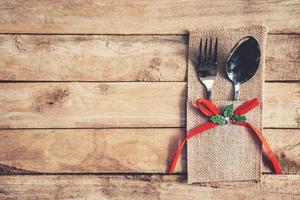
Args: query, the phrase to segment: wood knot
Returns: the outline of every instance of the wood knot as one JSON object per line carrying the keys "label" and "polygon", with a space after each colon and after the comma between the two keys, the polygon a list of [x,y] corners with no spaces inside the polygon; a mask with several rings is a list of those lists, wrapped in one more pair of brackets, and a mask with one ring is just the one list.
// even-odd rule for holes
{"label": "wood knot", "polygon": [[62,102],[65,97],[69,96],[69,91],[66,89],[54,89],[56,90],[46,93],[46,103],[50,105],[52,105],[58,102]]}
{"label": "wood knot", "polygon": [[159,58],[153,58],[150,62],[150,64],[148,68],[141,70],[137,73],[136,78],[137,76],[136,81],[160,81],[162,76],[159,66],[161,65],[161,59]]}
{"label": "wood knot", "polygon": [[67,97],[71,94],[70,93],[68,89],[56,88],[45,92],[37,96],[35,100],[35,111],[40,112],[44,112],[45,110],[46,109],[51,107],[55,105],[57,105],[61,106],[63,103],[66,97]]}
{"label": "wood knot", "polygon": [[103,95],[107,95],[107,93],[109,89],[109,85],[104,83],[102,83],[97,86],[99,89],[99,93]]}
{"label": "wood knot", "polygon": [[158,68],[161,64],[161,59],[159,58],[153,58],[150,62],[150,63],[149,67],[153,69],[158,69]]}
{"label": "wood knot", "polygon": [[136,81],[160,81],[161,79],[161,75],[160,71],[151,70],[153,71],[151,71],[147,69],[145,69],[143,70],[138,72],[137,75]]}

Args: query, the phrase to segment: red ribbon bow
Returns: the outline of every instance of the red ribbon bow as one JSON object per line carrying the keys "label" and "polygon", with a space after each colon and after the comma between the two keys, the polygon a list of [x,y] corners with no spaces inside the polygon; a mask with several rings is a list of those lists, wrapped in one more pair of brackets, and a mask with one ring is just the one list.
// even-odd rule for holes
{"label": "red ribbon bow", "polygon": [[[168,172],[172,174],[176,165],[178,159],[180,155],[187,140],[197,135],[202,133],[207,130],[215,127],[220,125],[212,122],[207,122],[189,131],[188,133],[181,143],[176,152],[174,156]],[[267,141],[262,134],[258,129],[247,122],[239,122],[234,125],[244,126],[250,128],[253,132],[258,138],[261,142],[267,156],[270,160],[275,170],[276,174],[282,174],[282,170],[277,159],[271,149]],[[196,103],[197,108],[202,112],[205,116],[210,117],[214,115],[218,115],[221,113],[217,106],[213,104],[210,100],[204,99],[199,99]],[[255,98],[244,103],[236,109],[234,110],[233,115],[241,115],[245,114],[259,105],[260,103],[259,99]]]}

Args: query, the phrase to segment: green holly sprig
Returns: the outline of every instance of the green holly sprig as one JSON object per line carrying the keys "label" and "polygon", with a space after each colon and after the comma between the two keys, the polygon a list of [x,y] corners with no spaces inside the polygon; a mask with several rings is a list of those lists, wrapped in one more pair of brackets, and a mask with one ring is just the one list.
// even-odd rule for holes
{"label": "green holly sprig", "polygon": [[225,125],[229,123],[235,124],[236,123],[242,122],[247,120],[248,119],[244,116],[238,115],[233,115],[234,107],[234,105],[232,104],[230,105],[228,105],[224,110],[223,115],[214,115],[210,117],[210,120],[215,123],[221,125]]}

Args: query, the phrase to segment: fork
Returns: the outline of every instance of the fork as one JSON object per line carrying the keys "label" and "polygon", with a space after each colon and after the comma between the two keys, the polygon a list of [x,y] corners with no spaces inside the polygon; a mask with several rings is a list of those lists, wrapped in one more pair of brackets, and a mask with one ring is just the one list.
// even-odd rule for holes
{"label": "fork", "polygon": [[208,44],[208,40],[206,37],[205,41],[204,48],[203,50],[202,43],[202,39],[201,37],[199,48],[199,58],[198,56],[199,63],[197,67],[198,77],[200,81],[206,87],[208,99],[211,100],[213,84],[217,76],[217,56],[218,38],[216,38],[214,44],[214,48],[212,49],[213,43],[212,45],[213,41],[211,37],[210,40],[209,45],[209,49],[207,49]]}

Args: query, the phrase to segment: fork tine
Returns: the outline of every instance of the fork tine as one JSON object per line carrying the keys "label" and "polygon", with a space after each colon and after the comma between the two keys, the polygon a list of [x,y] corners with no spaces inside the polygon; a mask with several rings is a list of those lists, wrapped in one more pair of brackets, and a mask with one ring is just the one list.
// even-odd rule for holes
{"label": "fork tine", "polygon": [[207,64],[207,59],[208,61],[207,56],[207,40],[208,42],[207,37],[205,41],[204,54],[204,64]]}
{"label": "fork tine", "polygon": [[[198,55],[199,60],[199,64],[197,67],[197,72],[198,78],[202,84],[206,87],[208,98],[209,99],[211,99],[211,92],[213,84],[217,76],[217,44],[218,42],[216,37],[216,42],[214,42],[215,38],[210,37],[208,38],[200,38],[199,51],[199,57]],[[204,42],[205,39],[205,44]]]}
{"label": "fork tine", "polygon": [[218,38],[216,37],[215,45],[214,50],[214,57],[213,64],[217,65],[217,51],[218,47],[217,49],[218,45]]}
{"label": "fork tine", "polygon": [[202,38],[200,39],[199,52],[199,64],[202,65],[202,60],[203,62],[202,57]]}
{"label": "fork tine", "polygon": [[208,64],[212,64],[213,62],[212,58],[213,60],[212,53],[212,38],[210,38],[209,48],[209,52],[208,55],[209,53],[208,58]]}

